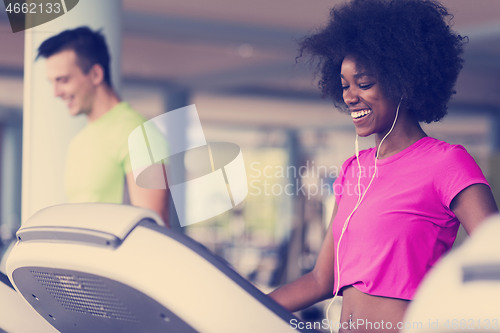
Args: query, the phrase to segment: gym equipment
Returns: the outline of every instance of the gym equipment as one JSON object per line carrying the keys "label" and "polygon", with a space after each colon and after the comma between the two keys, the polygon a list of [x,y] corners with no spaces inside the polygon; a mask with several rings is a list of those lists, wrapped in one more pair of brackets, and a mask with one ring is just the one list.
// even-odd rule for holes
{"label": "gym equipment", "polygon": [[292,328],[290,322],[300,322],[297,318],[259,290],[233,270],[223,261],[209,252],[205,247],[184,235],[161,226],[161,220],[154,212],[136,207],[115,204],[85,203],[60,205],[42,209],[26,221],[17,233],[18,241],[10,253],[6,265],[7,273],[15,288],[44,319],[61,332],[173,332],[177,333],[204,332],[210,333],[233,332],[308,332]]}

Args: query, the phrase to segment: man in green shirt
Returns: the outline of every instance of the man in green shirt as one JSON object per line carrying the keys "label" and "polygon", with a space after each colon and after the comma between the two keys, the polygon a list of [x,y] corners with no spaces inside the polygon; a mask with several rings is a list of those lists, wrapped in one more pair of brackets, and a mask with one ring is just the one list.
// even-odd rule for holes
{"label": "man in green shirt", "polygon": [[[46,58],[46,73],[54,88],[54,94],[65,102],[72,116],[84,115],[88,121],[86,127],[75,136],[70,144],[65,171],[65,189],[70,202],[99,202],[122,203],[128,193],[131,204],[156,211],[165,221],[168,227],[168,220],[165,190],[140,188],[135,182],[131,167],[128,149],[128,137],[132,130],[144,123],[145,118],[135,111],[126,103],[122,101],[112,86],[110,71],[110,58],[107,46],[103,35],[86,27],[80,27],[72,30],[67,30],[44,41],[38,49],[38,57]],[[124,191],[127,186],[128,192]]]}

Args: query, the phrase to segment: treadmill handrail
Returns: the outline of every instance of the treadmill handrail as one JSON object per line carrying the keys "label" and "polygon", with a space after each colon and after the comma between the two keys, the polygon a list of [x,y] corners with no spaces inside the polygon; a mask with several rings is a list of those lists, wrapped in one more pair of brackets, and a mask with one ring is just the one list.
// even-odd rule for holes
{"label": "treadmill handrail", "polygon": [[[81,241],[100,245],[117,247],[137,225],[141,221],[146,219],[153,223],[162,224],[161,219],[155,212],[141,208],[119,204],[99,203],[79,203],[68,205],[57,205],[45,208],[37,212],[23,224],[16,234],[19,241],[31,240],[70,241]],[[60,219],[61,213],[64,216],[71,216],[71,219]],[[111,218],[114,223],[108,223]]]}

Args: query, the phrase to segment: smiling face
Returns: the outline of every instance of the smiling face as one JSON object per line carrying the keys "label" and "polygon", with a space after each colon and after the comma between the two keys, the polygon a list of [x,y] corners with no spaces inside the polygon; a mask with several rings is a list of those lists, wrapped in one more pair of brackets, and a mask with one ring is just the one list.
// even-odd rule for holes
{"label": "smiling face", "polygon": [[357,134],[362,137],[365,137],[375,133],[383,135],[388,132],[394,120],[397,106],[397,104],[389,100],[384,94],[381,86],[376,77],[360,64],[352,56],[346,56],[342,62],[341,71],[341,81],[343,92],[343,98],[345,103],[348,107],[356,129]]}
{"label": "smiling face", "polygon": [[89,115],[91,113],[97,85],[95,79],[94,81],[91,69],[86,75],[77,63],[77,54],[72,50],[64,50],[53,55],[46,59],[46,70],[47,76],[53,85],[54,89],[54,95],[65,101],[71,115],[75,116],[81,114]]}

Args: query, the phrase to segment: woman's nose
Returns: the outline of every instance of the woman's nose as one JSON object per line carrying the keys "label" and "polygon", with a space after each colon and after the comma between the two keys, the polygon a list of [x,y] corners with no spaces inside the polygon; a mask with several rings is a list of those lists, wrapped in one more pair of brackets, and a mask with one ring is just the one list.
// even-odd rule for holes
{"label": "woman's nose", "polygon": [[354,105],[358,103],[359,101],[359,97],[357,93],[353,89],[349,88],[350,89],[345,90],[343,96],[344,101],[346,104],[347,105]]}

